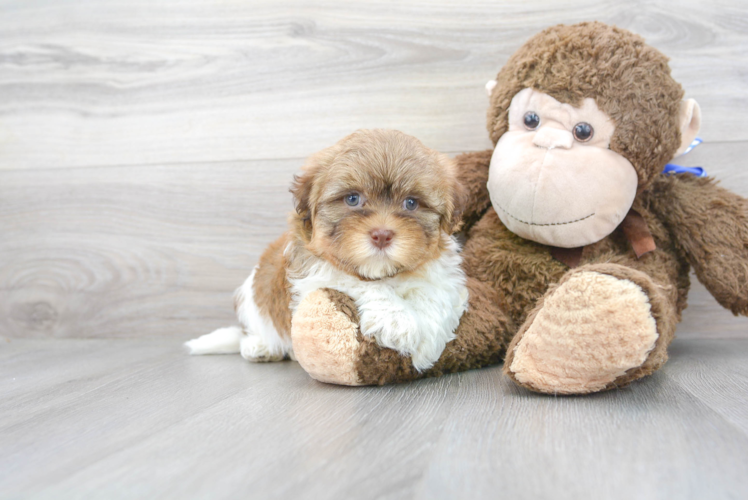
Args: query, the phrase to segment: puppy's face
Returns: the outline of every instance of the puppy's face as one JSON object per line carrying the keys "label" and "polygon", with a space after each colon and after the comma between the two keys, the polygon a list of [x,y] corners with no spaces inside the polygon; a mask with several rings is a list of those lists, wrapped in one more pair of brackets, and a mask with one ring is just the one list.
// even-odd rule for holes
{"label": "puppy's face", "polygon": [[349,273],[364,279],[378,279],[417,269],[423,263],[438,257],[444,245],[442,231],[450,235],[458,222],[463,189],[456,181],[453,162],[446,157],[425,147],[416,139],[400,132],[387,130],[357,131],[311,158],[292,189],[297,203],[296,227],[306,246],[311,252]]}

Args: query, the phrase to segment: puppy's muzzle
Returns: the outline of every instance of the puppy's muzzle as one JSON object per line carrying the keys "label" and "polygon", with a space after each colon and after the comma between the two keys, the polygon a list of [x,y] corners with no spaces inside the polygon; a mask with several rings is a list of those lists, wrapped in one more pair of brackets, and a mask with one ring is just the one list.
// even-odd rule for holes
{"label": "puppy's muzzle", "polygon": [[380,249],[384,249],[391,244],[394,237],[394,232],[391,230],[378,228],[371,231],[370,235],[373,245]]}

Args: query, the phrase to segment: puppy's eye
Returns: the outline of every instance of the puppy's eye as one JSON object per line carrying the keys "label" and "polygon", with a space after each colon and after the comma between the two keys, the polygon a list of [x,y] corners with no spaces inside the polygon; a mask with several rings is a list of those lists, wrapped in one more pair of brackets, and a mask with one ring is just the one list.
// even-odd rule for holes
{"label": "puppy's eye", "polygon": [[416,210],[418,207],[418,201],[414,198],[406,198],[403,203],[403,207],[405,210],[412,211]]}
{"label": "puppy's eye", "polygon": [[540,123],[540,119],[538,115],[532,111],[528,111],[524,116],[523,120],[524,124],[527,129],[532,130],[536,129]]}
{"label": "puppy's eye", "polygon": [[592,126],[585,122],[581,122],[576,124],[573,130],[573,134],[576,139],[581,142],[585,142],[591,139],[594,134],[594,130]]}
{"label": "puppy's eye", "polygon": [[352,193],[350,194],[345,196],[344,199],[346,204],[351,207],[355,207],[360,205],[361,201],[361,196],[357,193]]}

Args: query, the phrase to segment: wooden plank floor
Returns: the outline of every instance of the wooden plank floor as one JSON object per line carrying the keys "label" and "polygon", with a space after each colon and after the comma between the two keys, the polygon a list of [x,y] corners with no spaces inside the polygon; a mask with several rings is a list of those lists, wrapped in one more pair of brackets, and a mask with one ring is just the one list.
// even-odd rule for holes
{"label": "wooden plank floor", "polygon": [[748,318],[731,316],[695,281],[666,369],[631,388],[585,398],[541,398],[514,387],[494,368],[393,387],[353,389],[322,385],[309,379],[296,363],[254,366],[235,356],[191,358],[182,353],[180,342],[232,322],[231,297],[266,245],[282,232],[291,202],[287,186],[305,157],[361,127],[392,127],[413,134],[429,146],[451,154],[487,148],[485,84],[525,39],[548,25],[596,19],[633,30],[670,56],[674,75],[702,106],[704,144],[678,162],[702,166],[734,191],[748,197],[748,4],[741,0],[620,2],[612,0],[553,1],[327,1],[317,4],[300,0],[0,0],[0,498],[545,498],[748,498]]}
{"label": "wooden plank floor", "polygon": [[376,388],[345,388],[310,380],[297,363],[249,364],[237,355],[189,357],[171,340],[84,339],[46,340],[15,339],[0,350],[0,495],[4,498],[279,498],[322,499],[359,498],[526,498],[589,499],[614,498],[744,498],[748,488],[748,402],[748,339],[677,339],[672,347],[672,361],[652,378],[628,388],[589,397],[549,397],[532,394],[511,384],[496,367],[408,384]]}

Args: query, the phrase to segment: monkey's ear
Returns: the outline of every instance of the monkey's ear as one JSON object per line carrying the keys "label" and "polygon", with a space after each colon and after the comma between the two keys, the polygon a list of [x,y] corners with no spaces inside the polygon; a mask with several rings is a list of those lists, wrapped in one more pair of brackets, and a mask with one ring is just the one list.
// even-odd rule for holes
{"label": "monkey's ear", "polygon": [[491,97],[492,92],[494,88],[495,88],[497,84],[497,80],[491,80],[486,83],[485,88],[488,96]]}
{"label": "monkey's ear", "polygon": [[683,154],[696,137],[700,129],[701,121],[701,114],[699,104],[693,99],[681,101],[679,119],[679,126],[681,134],[681,144],[676,152],[676,156]]}

